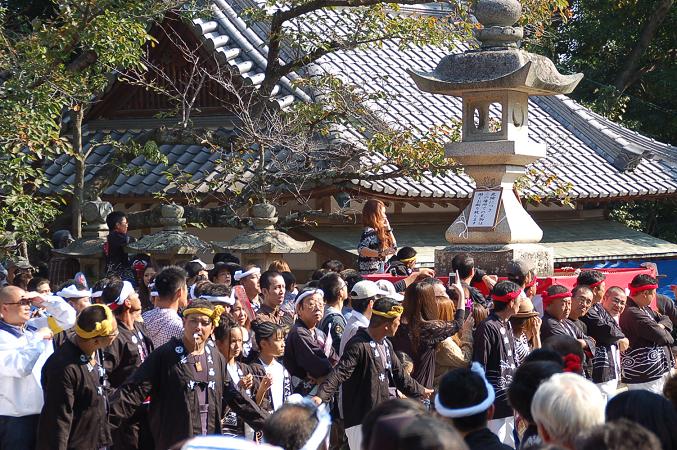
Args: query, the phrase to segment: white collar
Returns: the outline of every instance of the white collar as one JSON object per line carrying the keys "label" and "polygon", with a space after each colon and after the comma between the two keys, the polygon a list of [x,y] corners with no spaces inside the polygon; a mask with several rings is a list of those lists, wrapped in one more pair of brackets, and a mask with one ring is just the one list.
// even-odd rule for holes
{"label": "white collar", "polygon": [[370,321],[368,318],[361,313],[353,309],[351,313],[353,318],[355,318],[355,322],[357,322],[366,326],[368,326]]}

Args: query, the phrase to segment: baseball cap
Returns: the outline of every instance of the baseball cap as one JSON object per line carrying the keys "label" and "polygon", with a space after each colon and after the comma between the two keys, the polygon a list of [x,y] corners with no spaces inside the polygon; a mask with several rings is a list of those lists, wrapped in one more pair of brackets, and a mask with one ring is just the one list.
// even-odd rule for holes
{"label": "baseball cap", "polygon": [[357,300],[369,298],[379,296],[389,296],[389,292],[381,289],[379,287],[376,283],[370,280],[363,280],[356,283],[353,287],[350,293],[350,298]]}
{"label": "baseball cap", "polygon": [[523,260],[518,259],[509,262],[507,266],[507,274],[519,277],[526,277],[529,273],[532,268],[530,264]]}
{"label": "baseball cap", "polygon": [[378,288],[388,293],[386,296],[400,302],[404,300],[404,296],[401,294],[396,292],[396,289],[393,283],[385,279],[381,279],[376,282]]}

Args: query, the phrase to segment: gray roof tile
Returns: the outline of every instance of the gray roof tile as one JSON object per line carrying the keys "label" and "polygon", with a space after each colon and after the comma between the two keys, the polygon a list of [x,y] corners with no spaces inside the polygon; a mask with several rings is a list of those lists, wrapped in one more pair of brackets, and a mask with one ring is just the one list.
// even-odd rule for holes
{"label": "gray roof tile", "polygon": [[[677,149],[626,129],[588,110],[566,96],[529,98],[530,137],[533,141],[547,144],[547,157],[534,165],[552,172],[562,180],[573,183],[573,198],[597,198],[677,192]],[[458,98],[419,92],[405,69],[430,70],[449,52],[445,49],[429,46],[400,50],[396,42],[385,42],[381,48],[333,53],[320,60],[321,67],[371,91],[386,90],[396,98],[380,102],[376,106],[386,121],[422,133],[431,126],[442,124],[452,118],[460,118],[461,102]],[[259,84],[265,67],[266,48],[263,42],[265,31],[258,23],[250,27],[236,13],[253,4],[247,0],[214,0],[212,4],[213,17],[209,20],[197,19],[193,21],[196,32],[202,39],[224,43],[214,51],[235,68],[248,71],[242,75],[254,85]],[[420,180],[400,179],[357,184],[362,188],[405,198],[420,197],[469,198],[474,183],[466,175],[450,172],[436,176],[426,176]],[[169,158],[169,168],[175,165],[196,175],[217,169],[203,163],[214,156],[205,148],[187,148],[181,145],[164,145],[159,149]],[[167,180],[160,175],[165,168],[154,167],[140,182],[135,190],[128,185],[139,180],[121,175],[106,193],[110,195],[148,195],[155,190],[167,190]],[[294,99],[309,100],[308,94],[290,85],[295,73],[282,80],[277,94],[280,103],[286,106]],[[641,158],[635,170],[618,170],[617,155],[638,150],[663,160]],[[67,177],[72,178],[73,166],[61,159],[48,168],[54,190],[60,190],[58,186]],[[352,24],[330,12],[323,17],[338,29],[347,30]],[[129,139],[140,131],[121,131],[110,134],[115,139]],[[101,148],[94,152],[98,164],[105,162],[109,149]],[[542,186],[532,186],[531,192],[544,194]],[[100,132],[94,135],[100,140],[105,136]]]}

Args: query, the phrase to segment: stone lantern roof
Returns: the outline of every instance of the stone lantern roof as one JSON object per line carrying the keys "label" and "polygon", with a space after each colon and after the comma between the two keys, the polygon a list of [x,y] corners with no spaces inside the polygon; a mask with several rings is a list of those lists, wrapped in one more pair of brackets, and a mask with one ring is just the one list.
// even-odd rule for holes
{"label": "stone lantern roof", "polygon": [[187,220],[183,218],[184,209],[180,206],[175,204],[170,204],[161,206],[161,218],[160,220],[163,225],[163,230],[152,234],[141,237],[138,241],[128,244],[126,248],[128,252],[139,253],[145,253],[152,257],[169,258],[182,255],[190,256],[203,252],[207,252],[211,251],[211,245],[193,235],[186,233],[183,229]]}
{"label": "stone lantern roof", "polygon": [[251,219],[254,224],[254,231],[244,233],[227,242],[213,242],[214,249],[218,252],[226,251],[252,255],[309,253],[314,241],[297,241],[287,234],[274,228],[278,220],[276,208],[272,204],[262,203],[253,206]]}
{"label": "stone lantern roof", "polygon": [[485,91],[510,89],[532,95],[546,95],[567,94],[572,92],[582,78],[583,74],[563,75],[558,72],[552,61],[546,57],[518,49],[518,44],[523,36],[523,27],[514,26],[521,14],[521,6],[518,0],[478,0],[473,13],[483,27],[475,34],[481,44],[480,49],[449,55],[443,58],[432,72],[408,71],[418,87],[423,91],[432,93],[459,96],[464,92],[480,90]]}

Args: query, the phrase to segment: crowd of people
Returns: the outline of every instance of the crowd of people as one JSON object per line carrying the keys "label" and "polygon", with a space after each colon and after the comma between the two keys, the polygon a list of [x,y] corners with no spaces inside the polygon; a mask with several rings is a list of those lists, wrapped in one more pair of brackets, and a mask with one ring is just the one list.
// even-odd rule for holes
{"label": "crowd of people", "polygon": [[[58,285],[23,258],[10,261],[0,299],[0,450],[92,449],[165,449],[249,448],[385,450],[394,449],[677,449],[677,378],[672,378],[675,311],[673,299],[656,295],[657,279],[638,274],[628,286],[607,286],[602,271],[581,270],[574,290],[555,284],[537,294],[537,276],[525,261],[512,261],[505,280],[479,270],[471,254],[457,254],[452,261],[454,274],[444,283],[429,269],[416,267],[416,252],[410,246],[398,249],[382,203],[370,200],[365,207],[365,230],[360,241],[358,268],[346,268],[338,261],[327,261],[304,283],[297,282],[289,265],[281,258],[266,268],[241,263],[233,254],[217,253],[210,265],[196,258],[180,266],[155,267],[150,258],[123,252],[128,238],[125,215],[117,212],[109,218],[108,275],[91,286],[80,272]],[[369,275],[387,272],[401,276],[395,284]]]}

